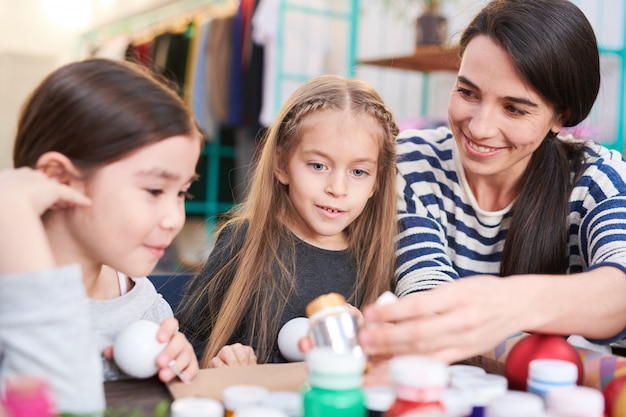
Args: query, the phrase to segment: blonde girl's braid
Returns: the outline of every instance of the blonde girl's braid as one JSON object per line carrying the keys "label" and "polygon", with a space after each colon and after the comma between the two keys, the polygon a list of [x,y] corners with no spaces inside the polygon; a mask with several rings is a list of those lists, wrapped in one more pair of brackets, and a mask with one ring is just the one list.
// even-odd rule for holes
{"label": "blonde girl's braid", "polygon": [[289,142],[289,140],[284,140],[291,134],[298,131],[299,128],[304,117],[316,111],[331,109],[339,109],[339,106],[326,98],[316,97],[294,105],[284,117],[280,126],[279,139],[282,139],[281,142]]}

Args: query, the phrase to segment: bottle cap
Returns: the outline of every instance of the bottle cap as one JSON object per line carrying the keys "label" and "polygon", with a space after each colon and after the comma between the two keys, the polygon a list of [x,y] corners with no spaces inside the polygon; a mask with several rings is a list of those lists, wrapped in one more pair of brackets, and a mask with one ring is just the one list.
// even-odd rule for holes
{"label": "bottle cap", "polygon": [[214,399],[199,397],[189,397],[187,398],[183,398],[173,401],[171,405],[171,417],[222,417],[224,413],[224,408],[221,402]]}
{"label": "bottle cap", "polygon": [[331,389],[349,389],[356,388],[361,386],[362,378],[365,368],[365,358],[362,356],[357,356],[350,353],[338,353],[334,351],[329,347],[315,347],[309,351],[306,357],[306,361],[308,370],[308,381],[313,386]]}
{"label": "bottle cap", "polygon": [[398,356],[391,359],[390,364],[391,377],[394,383],[407,386],[416,387],[435,387],[446,386],[448,383],[448,377],[447,364],[431,358],[412,355]]}
{"label": "bottle cap", "polygon": [[318,312],[326,309],[344,305],[346,304],[346,300],[341,294],[335,293],[328,293],[320,296],[311,301],[307,306],[305,311],[307,317],[311,317],[313,315]]}
{"label": "bottle cap", "polygon": [[290,391],[273,391],[268,394],[262,404],[273,408],[281,410],[286,413],[290,417],[300,417],[302,410],[302,398],[299,393]]}
{"label": "bottle cap", "polygon": [[534,380],[538,382],[554,384],[555,385],[568,385],[575,384],[578,378],[578,367],[573,363],[568,361],[551,359],[534,359],[529,364],[529,371],[528,376],[529,380]]}
{"label": "bottle cap", "polygon": [[479,375],[458,375],[453,377],[451,381],[451,387],[461,389],[471,393],[472,400],[472,404],[476,406],[485,406],[493,400],[505,394],[508,386],[507,380],[504,376],[493,374],[485,374]]}
{"label": "bottle cap", "polygon": [[375,303],[378,305],[386,305],[395,303],[398,299],[398,298],[395,294],[390,291],[385,291],[376,299]]}
{"label": "bottle cap", "polygon": [[563,417],[574,417],[578,416],[599,417],[603,416],[605,404],[604,397],[601,391],[590,387],[578,386],[573,386],[560,389],[552,390],[547,393],[545,398],[548,411],[552,412]]}
{"label": "bottle cap", "polygon": [[233,417],[289,417],[286,413],[279,409],[273,408],[268,406],[258,405],[248,406],[242,407],[238,409],[234,412]]}
{"label": "bottle cap", "polygon": [[367,409],[371,411],[386,412],[392,405],[395,399],[395,394],[393,388],[390,386],[366,386],[364,390],[365,401]]}
{"label": "bottle cap", "polygon": [[473,399],[470,391],[458,388],[447,388],[442,397],[442,402],[447,413],[451,416],[470,416],[473,406]]}
{"label": "bottle cap", "polygon": [[486,374],[486,370],[478,366],[463,364],[454,364],[448,366],[448,371],[450,376],[452,380],[455,376],[478,375],[482,375]]}
{"label": "bottle cap", "polygon": [[535,394],[521,391],[507,391],[504,395],[499,397],[486,406],[485,411],[485,417],[535,417],[543,415],[544,411],[544,404],[542,398]]}
{"label": "bottle cap", "polygon": [[265,387],[254,385],[232,385],[227,387],[223,391],[223,400],[225,408],[232,411],[240,408],[244,406],[257,405],[263,403],[269,392]]}

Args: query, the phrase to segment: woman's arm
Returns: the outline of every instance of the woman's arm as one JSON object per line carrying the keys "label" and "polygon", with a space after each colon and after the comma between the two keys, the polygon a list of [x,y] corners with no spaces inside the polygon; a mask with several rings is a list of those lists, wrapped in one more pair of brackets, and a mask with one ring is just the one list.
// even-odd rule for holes
{"label": "woman's arm", "polygon": [[366,326],[360,334],[360,339],[366,353],[375,357],[386,357],[402,354],[420,354],[436,357],[452,362],[486,352],[502,340],[521,331],[561,334],[578,334],[590,338],[603,339],[618,335],[626,326],[626,275],[615,267],[603,267],[588,272],[572,275],[523,275],[504,278],[489,276],[474,276],[440,286],[432,290],[403,297],[395,304],[369,306],[364,313],[368,323],[381,322],[395,323],[390,326]]}
{"label": "woman's arm", "polygon": [[397,180],[398,194],[398,213],[399,231],[397,240],[396,277],[396,294],[400,296],[419,291],[427,290],[459,277],[446,252],[446,236],[442,226],[435,217],[428,212],[403,175],[398,175]]}

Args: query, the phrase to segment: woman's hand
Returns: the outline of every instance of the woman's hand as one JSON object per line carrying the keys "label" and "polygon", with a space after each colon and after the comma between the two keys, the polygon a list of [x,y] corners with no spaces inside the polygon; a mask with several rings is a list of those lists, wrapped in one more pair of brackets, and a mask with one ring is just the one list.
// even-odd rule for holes
{"label": "woman's hand", "polygon": [[389,360],[380,360],[378,361],[368,361],[365,372],[363,378],[363,386],[391,386],[392,384],[391,376],[390,371],[390,364]]}
{"label": "woman's hand", "polygon": [[252,347],[238,343],[231,345],[227,345],[222,348],[214,358],[212,358],[209,364],[209,368],[213,368],[229,366],[238,366],[257,365],[257,358]]}
{"label": "woman's hand", "polygon": [[[366,308],[364,313],[367,323],[360,332],[359,339],[364,351],[371,359],[376,361],[404,354],[416,354],[428,356],[451,362],[464,359],[490,350],[498,343],[510,335],[522,330],[524,315],[529,315],[531,297],[522,296],[519,281],[490,276],[476,276],[445,284],[431,290],[406,296],[391,304],[385,305],[373,305]],[[387,323],[383,326],[375,324]]]}
{"label": "woman's hand", "polygon": [[160,380],[164,382],[168,382],[178,376],[182,382],[189,382],[198,374],[199,365],[192,346],[183,333],[178,331],[178,321],[174,318],[167,318],[161,323],[157,338],[160,342],[167,342],[167,345],[158,357],[156,361],[159,368],[158,375]]}

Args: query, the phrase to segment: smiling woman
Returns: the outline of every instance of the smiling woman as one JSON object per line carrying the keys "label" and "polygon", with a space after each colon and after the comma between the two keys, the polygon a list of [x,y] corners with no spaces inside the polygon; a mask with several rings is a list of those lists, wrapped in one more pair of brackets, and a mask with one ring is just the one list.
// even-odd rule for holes
{"label": "smiling woman", "polygon": [[581,10],[568,0],[491,0],[478,14],[463,33],[460,42],[461,65],[449,99],[448,114],[450,129],[404,131],[399,138],[398,186],[400,231],[396,273],[398,302],[389,306],[374,306],[364,314],[367,320],[391,322],[389,326],[366,328],[361,335],[362,344],[369,355],[424,354],[455,362],[484,352],[511,335],[523,331],[580,335],[604,344],[626,335],[626,226],[626,163],[621,154],[596,144],[557,136],[562,127],[574,126],[587,117],[598,93],[601,78],[595,32]]}

